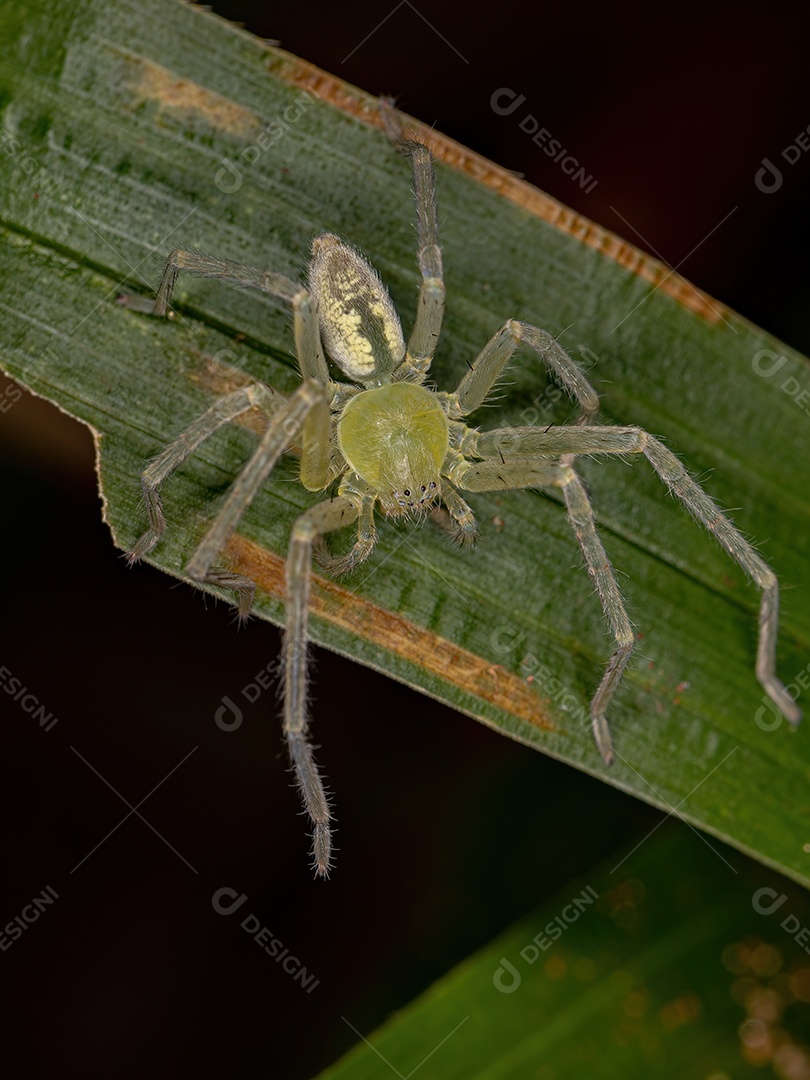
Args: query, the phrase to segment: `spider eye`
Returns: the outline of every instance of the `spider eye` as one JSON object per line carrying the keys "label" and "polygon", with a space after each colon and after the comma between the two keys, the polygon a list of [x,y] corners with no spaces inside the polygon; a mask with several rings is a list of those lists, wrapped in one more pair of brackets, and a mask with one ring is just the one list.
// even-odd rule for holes
{"label": "spider eye", "polygon": [[436,489],[437,485],[435,481],[431,481],[429,486],[430,486],[431,491],[432,490]]}
{"label": "spider eye", "polygon": [[410,490],[409,489],[405,489],[403,493],[405,497],[409,497],[411,494]]}
{"label": "spider eye", "polygon": [[421,485],[420,491],[423,493],[427,490],[425,485]]}

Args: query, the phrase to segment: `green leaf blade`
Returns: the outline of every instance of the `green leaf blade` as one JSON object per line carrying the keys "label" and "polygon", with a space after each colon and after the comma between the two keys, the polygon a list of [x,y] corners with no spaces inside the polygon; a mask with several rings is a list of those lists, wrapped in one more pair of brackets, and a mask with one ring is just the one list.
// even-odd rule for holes
{"label": "green leaf blade", "polygon": [[[408,171],[372,125],[374,101],[200,11],[181,5],[84,3],[73,9],[39,0],[22,20],[3,8],[5,38],[20,43],[19,58],[4,76],[4,123],[17,148],[0,156],[2,190],[3,366],[11,374],[91,426],[97,434],[106,517],[119,546],[129,548],[144,526],[137,482],[144,463],[204,409],[223,386],[246,373],[288,393],[296,384],[288,311],[271,300],[208,281],[180,281],[181,318],[165,324],[117,305],[121,288],[150,294],[171,245],[192,247],[299,276],[316,233],[337,230],[363,249],[388,281],[406,327],[414,316],[418,285]],[[611,717],[621,762],[604,771],[587,728],[587,706],[611,647],[560,503],[530,492],[474,497],[482,538],[475,553],[458,553],[427,527],[411,534],[383,521],[378,551],[345,589],[319,583],[312,631],[315,640],[432,694],[509,735],[670,810],[806,883],[808,729],[765,731],[756,721],[763,694],[754,677],[757,592],[717,546],[672,501],[644,462],[598,461],[582,466],[640,641]],[[448,160],[436,166],[449,297],[446,325],[433,373],[440,388],[453,388],[478,350],[507,317],[546,326],[591,367],[607,421],[640,424],[661,435],[752,538],[784,582],[779,670],[802,693],[807,676],[810,608],[806,601],[810,426],[781,380],[810,385],[808,361],[686,285],[671,288],[647,261],[626,269],[633,250],[593,228],[583,243],[561,211],[557,225],[537,214],[541,194],[441,144]],[[152,561],[177,577],[256,436],[237,427],[212,439],[164,489],[170,528]],[[285,465],[261,493],[240,527],[240,551],[263,562],[257,613],[277,623],[283,618],[279,571],[293,519],[311,501]],[[484,426],[526,422],[531,409],[548,422],[569,416],[565,402],[546,407],[547,382],[531,355],[519,355],[503,400],[474,418]],[[778,381],[757,374],[755,358],[764,349],[786,357]],[[226,157],[240,169],[238,190],[217,177]]]}

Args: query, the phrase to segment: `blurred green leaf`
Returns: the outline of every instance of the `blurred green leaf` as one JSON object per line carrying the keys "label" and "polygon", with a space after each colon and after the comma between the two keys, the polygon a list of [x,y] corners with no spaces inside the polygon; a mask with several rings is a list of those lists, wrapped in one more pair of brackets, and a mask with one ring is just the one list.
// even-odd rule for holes
{"label": "blurred green leaf", "polygon": [[[0,6],[5,62],[0,76],[3,327],[0,361],[8,373],[89,425],[96,434],[106,518],[118,546],[128,549],[144,527],[137,480],[145,462],[236,379],[250,375],[288,392],[297,384],[288,313],[279,302],[216,282],[181,279],[177,298],[183,315],[169,324],[118,306],[120,289],[152,295],[167,250],[182,245],[300,276],[312,238],[326,228],[347,236],[369,255],[389,285],[407,328],[413,318],[418,286],[408,169],[375,127],[375,101],[204,12],[181,3],[31,0]],[[687,819],[806,883],[810,728],[765,730],[755,722],[764,698],[754,676],[758,593],[716,545],[672,501],[643,461],[583,464],[609,553],[619,571],[640,644],[611,715],[619,762],[604,770],[587,725],[587,707],[611,645],[561,505],[532,491],[471,498],[482,529],[475,553],[458,552],[430,527],[412,531],[382,521],[378,551],[345,585],[319,581],[313,594],[315,640],[450,703],[497,729]],[[585,362],[603,398],[605,420],[642,425],[666,439],[761,548],[785,585],[778,668],[799,693],[807,681],[810,608],[806,603],[810,423],[795,388],[810,388],[808,362],[601,230],[580,224],[525,184],[440,141],[437,180],[449,300],[445,330],[433,370],[439,387],[454,387],[479,349],[508,316],[548,328]],[[216,435],[164,488],[170,529],[152,561],[177,578],[256,436],[235,426]],[[259,580],[258,615],[281,622],[282,560],[293,519],[312,499],[281,466],[245,518],[227,554]],[[521,354],[499,404],[477,417],[483,425],[558,421],[571,415],[530,354]],[[770,360],[785,356],[777,378],[762,374]]]}
{"label": "blurred green leaf", "polygon": [[476,1080],[648,1077],[700,1080],[711,1077],[763,1077],[763,1066],[774,1065],[764,1075],[801,1076],[810,1068],[810,1043],[808,1039],[810,964],[806,948],[810,908],[806,894],[766,871],[755,871],[727,849],[712,851],[686,829],[663,829],[636,851],[619,855],[508,930],[495,941],[466,960],[372,1034],[353,1029],[362,1039],[341,1061],[321,1074],[322,1080],[371,1080],[391,1075]]}

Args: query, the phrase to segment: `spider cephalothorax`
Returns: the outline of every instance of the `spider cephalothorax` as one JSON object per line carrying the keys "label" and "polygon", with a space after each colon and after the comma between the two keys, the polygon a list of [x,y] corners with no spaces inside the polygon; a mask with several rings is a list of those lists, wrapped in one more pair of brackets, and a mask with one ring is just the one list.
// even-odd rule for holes
{"label": "spider cephalothorax", "polygon": [[[661,479],[699,523],[708,529],[762,591],[756,673],[765,690],[788,720],[797,724],[801,714],[774,672],[779,590],[775,574],[661,441],[639,428],[597,425],[598,397],[579,366],[546,331],[510,319],[490,339],[453,392],[436,392],[423,385],[441,330],[445,296],[431,157],[425,144],[403,140],[396,112],[383,102],[383,116],[388,132],[411,159],[417,208],[418,258],[422,279],[417,314],[407,345],[392,300],[375,270],[357,250],[328,232],[314,240],[307,288],[281,275],[179,249],[170,254],[155,304],[155,313],[166,314],[179,270],[259,288],[292,304],[301,387],[287,400],[256,382],[221,398],[156,458],[143,474],[142,489],[150,526],[129,554],[132,562],[150,552],[166,527],[157,488],[213,431],[254,407],[268,416],[269,427],[186,569],[192,580],[238,591],[240,615],[249,612],[255,588],[250,579],[214,566],[217,555],[281,455],[295,444],[301,447],[300,481],[311,492],[334,491],[300,515],[293,526],[287,561],[287,619],[284,642],[284,729],[304,802],[313,825],[313,856],[316,873],[326,875],[331,861],[331,810],[308,741],[307,690],[308,597],[313,552],[328,573],[347,573],[370,555],[375,543],[374,508],[392,516],[423,515],[442,504],[458,540],[470,543],[475,535],[475,515],[459,493],[518,488],[557,489],[561,495],[616,645],[589,707],[594,735],[603,759],[610,764],[613,753],[606,713],[631,654],[635,640],[614,573],[597,532],[589,498],[573,464],[576,455],[643,454]],[[504,428],[482,433],[463,421],[483,404],[520,343],[531,348],[580,409],[576,424],[539,428]],[[323,537],[355,522],[357,533],[353,547],[341,557],[328,554]],[[324,350],[349,382],[331,378]]]}
{"label": "spider cephalothorax", "polygon": [[392,516],[406,515],[414,511],[427,511],[441,496],[441,472],[449,447],[448,418],[436,396],[422,386],[409,382],[393,382],[361,393],[349,399],[337,423],[338,445],[348,465],[376,494],[385,513]]}

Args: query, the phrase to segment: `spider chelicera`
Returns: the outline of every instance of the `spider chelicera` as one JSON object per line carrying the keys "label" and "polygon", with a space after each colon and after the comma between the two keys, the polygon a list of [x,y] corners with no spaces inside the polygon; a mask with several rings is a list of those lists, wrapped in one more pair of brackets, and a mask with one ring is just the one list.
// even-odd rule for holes
{"label": "spider chelicera", "polygon": [[[210,434],[250,409],[260,409],[269,421],[266,431],[185,570],[194,581],[236,590],[241,617],[251,609],[255,587],[250,579],[213,564],[254,496],[285,451],[301,446],[300,481],[308,491],[323,492],[337,482],[337,491],[299,515],[293,526],[286,567],[286,625],[283,648],[285,735],[306,811],[313,825],[313,862],[317,875],[327,875],[331,864],[331,809],[308,739],[307,692],[308,602],[312,555],[331,576],[346,574],[370,556],[375,544],[375,508],[392,517],[424,517],[443,506],[457,540],[464,545],[475,541],[475,517],[460,493],[522,488],[559,489],[616,645],[589,707],[596,744],[606,764],[614,758],[606,713],[632,653],[634,638],[614,573],[598,535],[588,495],[572,463],[579,455],[643,453],[661,480],[762,590],[756,674],[765,691],[793,725],[802,716],[774,672],[779,600],[776,575],[661,441],[637,427],[595,425],[599,399],[577,362],[543,329],[515,320],[508,320],[486,344],[454,392],[436,392],[423,385],[440,335],[445,300],[431,152],[424,143],[404,138],[395,109],[381,103],[387,133],[411,162],[417,211],[418,259],[422,280],[415,323],[406,345],[394,304],[377,273],[361,253],[331,233],[314,239],[307,286],[278,274],[180,249],[170,253],[155,302],[154,313],[166,316],[180,270],[258,289],[291,303],[301,386],[287,399],[257,382],[225,395],[179,435],[143,472],[141,487],[150,526],[128,555],[131,563],[150,553],[166,527],[158,487]],[[464,421],[482,405],[521,342],[533,350],[576,403],[580,412],[576,424],[480,431]],[[354,522],[358,537],[346,555],[332,556],[322,538]],[[326,354],[350,382],[331,379]]]}

